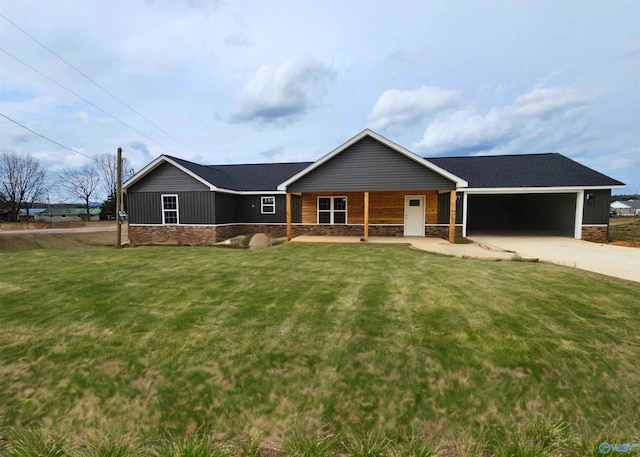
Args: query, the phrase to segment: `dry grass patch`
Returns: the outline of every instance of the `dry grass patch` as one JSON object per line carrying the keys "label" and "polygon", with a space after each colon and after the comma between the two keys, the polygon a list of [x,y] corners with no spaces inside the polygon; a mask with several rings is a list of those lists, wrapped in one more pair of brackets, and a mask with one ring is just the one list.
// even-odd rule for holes
{"label": "dry grass patch", "polygon": [[640,247],[640,217],[618,217],[610,219],[609,234],[609,240],[614,244],[632,247]]}

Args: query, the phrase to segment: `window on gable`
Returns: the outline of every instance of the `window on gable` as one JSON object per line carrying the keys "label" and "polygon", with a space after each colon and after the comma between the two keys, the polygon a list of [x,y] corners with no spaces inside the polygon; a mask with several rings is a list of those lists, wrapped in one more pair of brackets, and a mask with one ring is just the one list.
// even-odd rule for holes
{"label": "window on gable", "polygon": [[347,201],[346,197],[318,197],[318,224],[346,224],[347,220]]}
{"label": "window on gable", "polygon": [[162,223],[166,225],[173,225],[179,223],[178,208],[178,195],[162,195]]}
{"label": "window on gable", "polygon": [[275,214],[275,197],[271,196],[267,196],[269,197],[261,197],[261,213],[264,214]]}

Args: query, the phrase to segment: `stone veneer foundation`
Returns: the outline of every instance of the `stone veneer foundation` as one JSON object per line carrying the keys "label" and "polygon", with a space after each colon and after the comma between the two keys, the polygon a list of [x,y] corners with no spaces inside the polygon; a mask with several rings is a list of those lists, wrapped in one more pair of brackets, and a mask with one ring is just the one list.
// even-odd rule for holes
{"label": "stone veneer foundation", "polygon": [[581,232],[581,238],[586,241],[594,242],[599,243],[608,243],[608,226],[591,226],[583,225]]}
{"label": "stone veneer foundation", "polygon": [[[286,237],[286,224],[231,224],[227,225],[129,225],[129,232],[130,244],[134,246],[139,245],[200,245],[211,244],[240,235],[259,233],[264,233],[273,238]],[[319,236],[363,236],[363,225],[355,225],[293,224],[292,229],[292,237],[304,235]],[[404,227],[399,225],[369,225],[369,236],[403,237]],[[448,238],[448,226],[444,225],[439,226],[427,225],[425,229],[425,235],[444,238]],[[456,236],[461,236],[462,227],[456,225]]]}
{"label": "stone veneer foundation", "polygon": [[130,245],[200,245],[211,244],[243,234],[264,233],[274,238],[286,236],[286,225],[282,224],[265,225],[249,224],[239,224],[235,225],[129,225],[129,231]]}

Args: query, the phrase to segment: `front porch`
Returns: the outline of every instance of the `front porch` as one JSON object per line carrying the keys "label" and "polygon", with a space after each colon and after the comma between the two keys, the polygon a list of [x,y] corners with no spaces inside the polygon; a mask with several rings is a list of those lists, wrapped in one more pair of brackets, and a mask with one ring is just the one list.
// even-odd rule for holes
{"label": "front porch", "polygon": [[[369,242],[370,237],[422,237],[429,236],[445,238],[452,244],[456,236],[462,236],[462,226],[458,211],[461,199],[457,195],[455,190],[440,191],[432,190],[409,190],[401,191],[327,192],[314,192],[298,194],[286,193],[286,227],[287,240],[300,236],[338,236],[357,237]],[[297,205],[294,211],[292,194],[296,196],[295,201]],[[294,221],[292,214],[297,214],[299,219]]]}

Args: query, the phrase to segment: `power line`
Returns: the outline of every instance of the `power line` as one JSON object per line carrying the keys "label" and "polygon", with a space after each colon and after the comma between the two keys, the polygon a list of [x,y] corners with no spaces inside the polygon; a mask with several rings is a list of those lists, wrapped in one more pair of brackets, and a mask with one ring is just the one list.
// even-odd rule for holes
{"label": "power line", "polygon": [[83,156],[92,160],[96,160],[96,159],[81,152],[62,144],[43,135],[25,126],[4,114],[0,113],[0,117],[1,116],[21,127],[42,138],[48,141],[61,147]]}
{"label": "power line", "polygon": [[42,72],[0,47],[0,51],[1,51],[7,55],[49,80],[58,86],[89,104],[106,115],[117,121],[141,135],[163,148],[172,153],[175,154],[171,149],[155,140],[142,132],[101,108],[97,105],[61,84]]}
{"label": "power line", "polygon": [[1,13],[0,16],[20,31],[26,35],[59,59],[96,86],[123,105],[157,129],[190,151],[197,154],[197,152],[192,149],[139,112],[108,90],[94,80],[44,44]]}

